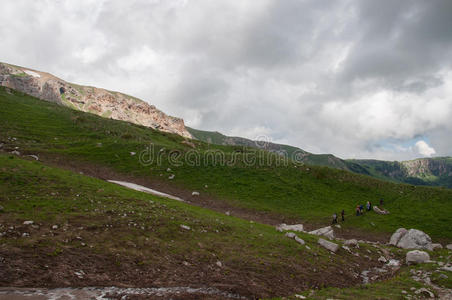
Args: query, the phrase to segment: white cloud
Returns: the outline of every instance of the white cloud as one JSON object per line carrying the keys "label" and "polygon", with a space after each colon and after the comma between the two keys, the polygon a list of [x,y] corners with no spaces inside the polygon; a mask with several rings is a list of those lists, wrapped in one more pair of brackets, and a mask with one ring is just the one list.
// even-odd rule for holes
{"label": "white cloud", "polygon": [[436,153],[435,149],[429,146],[425,141],[421,140],[422,141],[418,141],[415,145],[417,152],[423,156],[431,157],[432,155],[436,154]]}

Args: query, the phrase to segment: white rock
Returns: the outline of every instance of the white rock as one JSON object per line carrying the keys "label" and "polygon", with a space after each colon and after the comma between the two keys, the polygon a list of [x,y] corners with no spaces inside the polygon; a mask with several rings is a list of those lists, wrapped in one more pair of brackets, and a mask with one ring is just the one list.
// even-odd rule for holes
{"label": "white rock", "polygon": [[285,231],[290,231],[288,230],[302,232],[304,231],[303,224],[299,224],[289,225],[283,223],[279,225],[278,224],[277,229],[279,229]]}
{"label": "white rock", "polygon": [[390,259],[388,263],[386,265],[390,267],[399,267],[400,265],[400,261],[395,259]]}
{"label": "white rock", "polygon": [[378,261],[382,263],[386,263],[387,261],[387,259],[383,256],[382,256],[378,258]]}
{"label": "white rock", "polygon": [[428,253],[424,251],[416,250],[411,250],[413,251],[409,251],[406,255],[406,263],[409,264],[413,264],[424,263],[430,260],[430,257]]}
{"label": "white rock", "polygon": [[190,230],[191,228],[189,226],[185,225],[180,225],[181,228],[186,230]]}
{"label": "white rock", "polygon": [[230,216],[230,211],[226,211],[225,214],[228,216]]}
{"label": "white rock", "polygon": [[358,241],[355,239],[349,239],[351,240],[346,240],[344,243],[344,245],[349,246],[355,246],[355,248],[358,244]]}
{"label": "white rock", "polygon": [[216,264],[217,266],[221,268],[222,266],[222,265],[221,261],[217,261]]}
{"label": "white rock", "polygon": [[389,244],[395,246],[396,246],[399,241],[401,238],[403,236],[408,232],[407,229],[403,228],[400,228],[396,230],[391,237],[390,240]]}
{"label": "white rock", "polygon": [[171,180],[175,178],[175,176],[176,175],[172,174],[167,178]]}
{"label": "white rock", "polygon": [[130,152],[131,157],[132,156],[136,155],[136,152]]}
{"label": "white rock", "polygon": [[321,238],[319,238],[318,243],[319,244],[328,250],[333,252],[337,252],[338,248],[339,250],[339,245],[335,243],[331,242]]}
{"label": "white rock", "polygon": [[327,226],[316,230],[310,231],[309,234],[317,235],[320,236],[324,236],[330,239],[334,239],[334,234],[333,230],[331,226]]}
{"label": "white rock", "polygon": [[15,155],[20,156],[20,152],[16,150],[13,150],[11,153]]}
{"label": "white rock", "polygon": [[306,299],[306,297],[302,295],[296,294],[295,293],[295,298],[300,299]]}
{"label": "white rock", "polygon": [[167,168],[166,172],[167,170],[167,172],[171,172],[171,168]]}
{"label": "white rock", "polygon": [[406,234],[401,237],[397,244],[397,247],[405,249],[426,249],[432,251],[432,242],[430,236],[423,232],[419,230],[415,229],[410,229]]}
{"label": "white rock", "polygon": [[441,249],[443,249],[443,246],[441,244],[437,243],[433,243],[432,246],[432,250]]}
{"label": "white rock", "polygon": [[384,215],[389,214],[389,211],[382,209],[378,208],[377,206],[373,206],[374,213],[375,211],[377,214],[381,214]]}
{"label": "white rock", "polygon": [[289,232],[285,234],[286,237],[291,238],[295,238],[296,234],[292,232]]}
{"label": "white rock", "polygon": [[28,221],[24,221],[23,224],[24,225],[30,225],[34,224],[34,221],[30,221],[32,220]]}
{"label": "white rock", "polygon": [[28,233],[24,233],[23,232],[22,237],[28,237],[31,235]]}
{"label": "white rock", "polygon": [[335,227],[340,229],[342,227],[338,224],[334,225]]}
{"label": "white rock", "polygon": [[58,229],[58,225],[54,225],[50,228],[52,228],[52,230],[57,230]]}
{"label": "white rock", "polygon": [[305,241],[297,236],[294,237],[294,238],[296,242],[300,243],[302,245],[306,244],[305,243]]}
{"label": "white rock", "polygon": [[417,290],[416,289],[415,294],[419,295],[420,294],[425,297],[431,298],[435,298],[435,296],[432,292],[425,288],[421,288]]}
{"label": "white rock", "polygon": [[446,244],[446,248],[449,250],[452,250],[452,244],[448,244],[447,246]]}
{"label": "white rock", "polygon": [[34,158],[37,162],[39,159],[40,158],[36,155],[29,155],[27,156]]}
{"label": "white rock", "polygon": [[193,191],[192,194],[192,196],[198,196],[201,194],[199,192],[195,191]]}

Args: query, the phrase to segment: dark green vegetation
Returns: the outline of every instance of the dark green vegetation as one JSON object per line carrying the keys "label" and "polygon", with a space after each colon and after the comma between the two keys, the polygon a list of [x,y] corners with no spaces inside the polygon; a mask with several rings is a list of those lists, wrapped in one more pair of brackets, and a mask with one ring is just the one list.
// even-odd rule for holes
{"label": "dark green vegetation", "polygon": [[[240,146],[213,146],[200,141],[187,141],[179,136],[156,131],[137,125],[103,118],[73,110],[14,92],[9,93],[0,89],[0,139],[5,150],[12,151],[17,147],[21,154],[39,154],[42,159],[58,158],[60,163],[68,161],[107,167],[119,174],[127,174],[151,182],[158,180],[191,191],[196,190],[230,206],[257,212],[264,212],[306,223],[329,224],[332,213],[345,209],[347,216],[346,228],[359,228],[375,232],[390,233],[399,227],[415,228],[425,231],[434,238],[452,240],[452,233],[449,229],[449,219],[452,212],[452,191],[444,189],[395,184],[341,170],[315,166],[301,166],[288,161],[287,165],[277,166],[276,159],[282,159],[279,155]],[[381,197],[385,200],[385,208],[392,213],[384,216],[371,213],[361,217],[352,217],[355,206],[370,201],[376,204]],[[145,165],[139,162],[140,153],[152,144],[154,152],[154,160]],[[222,150],[216,162],[206,153],[213,150]],[[257,156],[257,163],[245,164],[244,160]],[[237,161],[229,166],[222,164],[234,157]],[[259,163],[261,157],[266,157],[271,163]],[[199,163],[196,157],[187,157],[191,153],[199,153]],[[167,179],[170,173],[175,174],[174,180]],[[156,158],[157,154],[163,159],[159,164]],[[170,165],[167,157],[176,161]],[[172,172],[166,171],[169,166]],[[136,152],[136,156],[129,153]]]}
{"label": "dark green vegetation", "polygon": [[[365,246],[361,247],[361,255],[371,255],[374,260],[361,266],[357,264],[360,259],[352,254],[342,250],[334,256],[316,244],[317,237],[298,233],[309,244],[309,249],[286,237],[271,226],[256,223],[182,203],[134,191],[94,178],[47,166],[40,162],[24,160],[12,155],[0,154],[0,202],[4,209],[0,214],[0,231],[2,235],[0,247],[1,264],[0,273],[0,286],[108,286],[117,285],[148,286],[202,286],[217,287],[249,297],[254,296],[264,297],[285,295],[324,285],[347,286],[360,281],[352,275],[358,273],[365,267],[377,265],[378,254],[376,250]],[[334,276],[348,262],[355,262],[339,279]],[[82,270],[87,275],[80,279],[73,272]],[[33,225],[23,225],[28,220],[34,221]],[[180,226],[189,226],[189,230]]]}
{"label": "dark green vegetation", "polygon": [[281,153],[309,165],[324,166],[349,171],[360,174],[367,175],[380,179],[389,181],[416,185],[437,186],[442,186],[452,188],[452,158],[448,157],[428,158],[422,158],[409,161],[397,162],[373,160],[343,160],[331,154],[312,154],[296,147],[272,143],[268,143],[258,142],[244,138],[226,136],[218,132],[205,131],[187,128],[190,133],[197,139],[203,141],[213,144],[222,145],[243,145],[241,146],[264,148],[267,150]]}

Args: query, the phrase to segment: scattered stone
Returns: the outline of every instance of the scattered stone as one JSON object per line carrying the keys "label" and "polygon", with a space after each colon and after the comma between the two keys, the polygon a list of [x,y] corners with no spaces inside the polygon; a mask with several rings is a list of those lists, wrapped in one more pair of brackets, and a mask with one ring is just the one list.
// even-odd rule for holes
{"label": "scattered stone", "polygon": [[30,225],[34,224],[34,221],[30,221],[32,220],[28,221],[24,221],[23,224],[24,225]]}
{"label": "scattered stone", "polygon": [[305,241],[297,236],[294,237],[294,238],[296,242],[300,243],[302,245],[306,244],[305,243]]}
{"label": "scattered stone", "polygon": [[180,225],[181,228],[186,230],[190,230],[191,228],[189,226],[185,225]]}
{"label": "scattered stone", "polygon": [[230,211],[226,211],[225,214],[228,216],[230,216]]}
{"label": "scattered stone", "polygon": [[78,278],[83,279],[85,274],[84,271],[80,270],[78,272],[74,272],[74,273]]}
{"label": "scattered stone", "polygon": [[339,245],[335,243],[331,242],[321,238],[319,238],[318,243],[319,244],[328,250],[334,252],[334,253],[338,251],[339,247]]}
{"label": "scattered stone", "polygon": [[348,246],[352,246],[356,247],[358,245],[358,241],[355,239],[349,239],[351,240],[346,240],[344,243],[344,245]]}
{"label": "scattered stone", "polygon": [[306,297],[302,295],[297,294],[293,295],[296,297],[294,298],[301,299],[306,299]]}
{"label": "scattered stone", "polygon": [[395,259],[390,259],[388,263],[386,264],[389,268],[390,267],[396,268],[400,266],[400,261]]}
{"label": "scattered stone", "polygon": [[277,228],[280,231],[290,231],[288,230],[295,231],[304,232],[303,224],[300,224],[288,225],[284,223],[281,224],[277,226]]}
{"label": "scattered stone", "polygon": [[175,176],[176,175],[172,174],[167,178],[171,180],[175,178]]}
{"label": "scattered stone", "polygon": [[309,234],[317,235],[320,236],[324,236],[330,239],[334,239],[334,234],[333,230],[331,226],[327,226],[316,230],[310,231]]}
{"label": "scattered stone", "polygon": [[342,227],[338,224],[334,225],[335,227],[340,229]]}
{"label": "scattered stone", "polygon": [[411,250],[413,251],[409,251],[406,255],[406,263],[409,264],[413,264],[424,263],[430,260],[430,257],[428,253],[424,251],[416,250]]}
{"label": "scattered stone", "polygon": [[449,277],[445,274],[441,273],[439,276],[439,278],[444,279],[448,279]]}
{"label": "scattered stone", "polygon": [[446,248],[449,250],[452,250],[452,244],[448,244],[447,246],[446,244]]}
{"label": "scattered stone", "polygon": [[14,150],[10,153],[18,156],[20,156],[20,152],[16,150]]}
{"label": "scattered stone", "polygon": [[377,214],[381,214],[384,215],[389,214],[389,211],[382,209],[378,208],[377,206],[373,206],[374,213],[375,211]]}
{"label": "scattered stone", "polygon": [[437,243],[433,243],[432,246],[432,250],[443,249],[443,246],[441,244]]}
{"label": "scattered stone", "polygon": [[54,225],[50,228],[52,228],[52,230],[57,230],[58,229],[58,225]]}
{"label": "scattered stone", "polygon": [[291,238],[295,238],[296,234],[292,232],[289,232],[285,234],[286,237]]}
{"label": "scattered stone", "polygon": [[28,237],[31,235],[28,233],[24,233],[23,232],[22,237]]}
{"label": "scattered stone", "polygon": [[166,168],[168,169],[165,171],[170,172],[172,171],[171,168]]}
{"label": "scattered stone", "polygon": [[0,205],[0,212],[4,212],[4,207]]}
{"label": "scattered stone", "polygon": [[26,155],[28,156],[35,159],[37,162],[39,159],[40,158],[36,155]]}
{"label": "scattered stone", "polygon": [[387,259],[383,256],[382,256],[378,258],[378,261],[382,263],[386,263],[387,261]]}
{"label": "scattered stone", "polygon": [[421,288],[417,290],[416,289],[415,294],[419,295],[419,294],[425,297],[431,298],[435,298],[435,296],[432,292],[425,288]]}
{"label": "scattered stone", "polygon": [[192,196],[198,196],[201,194],[199,192],[195,191],[193,191],[192,194]]}
{"label": "scattered stone", "polygon": [[131,157],[132,156],[135,156],[136,154],[136,152],[130,152]]}
{"label": "scattered stone", "polygon": [[217,261],[216,264],[217,266],[221,268],[222,266],[222,265],[221,261]]}
{"label": "scattered stone", "polygon": [[403,290],[400,292],[403,294],[407,294],[407,291]]}

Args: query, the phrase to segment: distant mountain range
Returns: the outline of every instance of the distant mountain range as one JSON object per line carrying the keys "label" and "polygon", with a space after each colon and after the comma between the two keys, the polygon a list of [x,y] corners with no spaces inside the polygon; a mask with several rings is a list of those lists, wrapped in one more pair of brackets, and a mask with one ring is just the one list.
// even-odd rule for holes
{"label": "distant mountain range", "polygon": [[218,132],[204,131],[186,127],[193,137],[199,140],[218,145],[235,145],[259,148],[263,148],[270,151],[277,152],[293,157],[297,153],[297,160],[309,165],[314,165],[323,166],[350,171],[356,173],[367,175],[380,179],[416,185],[442,186],[452,188],[452,157],[419,158],[414,160],[398,162],[394,161],[343,159],[337,157],[331,154],[314,154],[292,146],[261,141],[255,141],[240,137],[232,137],[224,135]]}

